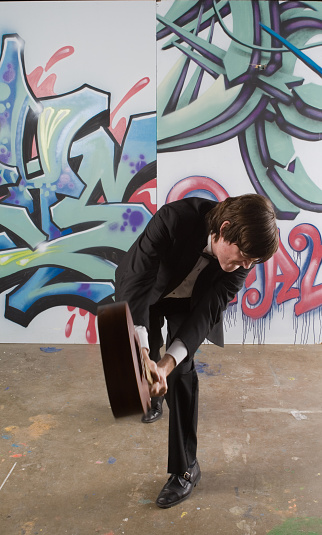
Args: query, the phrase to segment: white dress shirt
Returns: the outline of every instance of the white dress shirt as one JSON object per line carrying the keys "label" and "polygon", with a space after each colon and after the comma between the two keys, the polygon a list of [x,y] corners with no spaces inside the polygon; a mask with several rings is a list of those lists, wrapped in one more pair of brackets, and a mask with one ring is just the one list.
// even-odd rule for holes
{"label": "white dress shirt", "polygon": [[[201,271],[209,264],[209,260],[201,256],[200,257],[191,271],[178,287],[167,295],[165,298],[184,298],[191,297],[195,282]],[[167,350],[167,354],[170,354],[174,359],[177,365],[184,360],[187,355],[187,349],[181,340],[176,338]],[[148,334],[146,328],[143,326],[135,326],[135,329],[138,335],[140,341],[141,347],[146,347],[149,351]],[[211,235],[209,235],[207,245],[202,251],[212,256],[213,256],[211,244]]]}

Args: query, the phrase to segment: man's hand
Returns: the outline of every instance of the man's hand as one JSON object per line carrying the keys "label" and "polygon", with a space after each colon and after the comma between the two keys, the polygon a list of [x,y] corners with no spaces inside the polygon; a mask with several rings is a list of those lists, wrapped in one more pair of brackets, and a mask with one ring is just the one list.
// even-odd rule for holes
{"label": "man's hand", "polygon": [[[149,358],[149,351],[145,347],[141,347],[141,352],[146,369],[149,371],[153,382],[158,381],[160,379],[156,363]],[[149,382],[149,378],[147,377],[147,378]]]}
{"label": "man's hand", "polygon": [[171,372],[174,368],[176,364],[174,359],[170,354],[165,354],[162,358],[157,364],[153,361],[149,359],[148,352],[147,348],[142,348],[142,353],[144,360],[150,371],[153,380],[153,384],[149,386],[150,394],[151,397],[156,397],[165,395],[167,391],[167,377]]}

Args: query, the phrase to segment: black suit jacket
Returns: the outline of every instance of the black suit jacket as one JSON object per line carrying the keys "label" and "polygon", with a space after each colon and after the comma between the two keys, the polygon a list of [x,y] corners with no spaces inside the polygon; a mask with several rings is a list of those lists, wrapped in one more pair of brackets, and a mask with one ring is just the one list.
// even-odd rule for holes
{"label": "black suit jacket", "polygon": [[[187,198],[162,206],[152,218],[142,233],[123,258],[116,271],[115,288],[115,297],[117,301],[128,301],[134,324],[145,326],[149,331],[149,307],[175,289],[191,271],[207,243],[208,234],[205,219],[206,214],[218,204],[214,201],[201,198]],[[218,345],[223,346],[223,328],[222,313],[241,288],[249,271],[241,267],[232,273],[223,272],[218,261],[214,259],[200,274],[195,284],[190,302],[190,314],[176,335],[186,346],[190,355],[194,353],[205,338]]]}

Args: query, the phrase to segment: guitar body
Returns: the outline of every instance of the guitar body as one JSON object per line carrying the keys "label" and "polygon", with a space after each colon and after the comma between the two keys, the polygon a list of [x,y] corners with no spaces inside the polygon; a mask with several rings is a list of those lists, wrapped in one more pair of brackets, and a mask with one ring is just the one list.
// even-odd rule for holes
{"label": "guitar body", "polygon": [[148,384],[145,375],[145,368],[141,361],[140,346],[135,330],[129,307],[126,302],[120,302],[98,307],[98,326],[100,345],[106,384],[112,411],[115,418],[145,413],[150,409],[151,403]]}

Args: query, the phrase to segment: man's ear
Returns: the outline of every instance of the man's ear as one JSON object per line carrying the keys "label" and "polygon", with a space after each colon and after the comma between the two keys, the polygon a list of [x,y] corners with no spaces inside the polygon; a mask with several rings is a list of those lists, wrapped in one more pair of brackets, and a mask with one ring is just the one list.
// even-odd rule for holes
{"label": "man's ear", "polygon": [[220,229],[220,236],[222,236],[222,230],[228,225],[230,225],[230,223],[227,219],[227,221],[224,221],[221,226]]}

